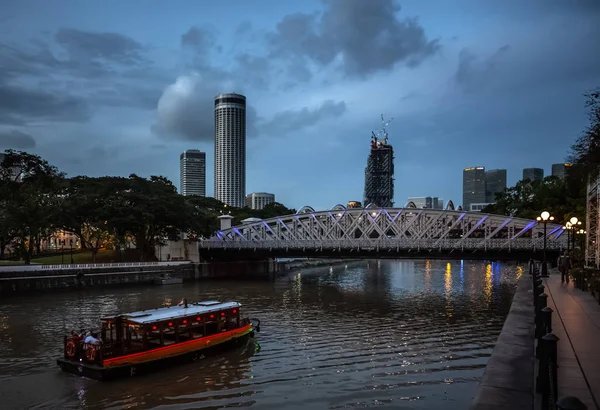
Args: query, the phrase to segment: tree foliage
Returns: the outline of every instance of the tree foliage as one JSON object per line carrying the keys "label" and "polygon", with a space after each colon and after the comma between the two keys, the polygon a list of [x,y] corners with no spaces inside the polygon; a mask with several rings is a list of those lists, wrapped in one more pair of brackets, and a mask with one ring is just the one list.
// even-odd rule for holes
{"label": "tree foliage", "polygon": [[58,230],[70,232],[79,238],[81,246],[90,250],[94,259],[99,249],[103,247],[121,248],[130,237],[144,260],[155,260],[155,247],[167,240],[179,240],[184,232],[186,240],[194,240],[209,237],[220,227],[218,216],[227,213],[234,217],[235,224],[249,217],[267,218],[296,212],[278,203],[273,203],[260,210],[228,207],[216,199],[194,196],[185,197],[178,194],[174,185],[166,178],[159,176],[144,178],[134,174],[126,178],[108,176],[96,178],[81,176],[68,178],[40,157],[23,152],[6,151],[6,156],[0,167],[0,253],[10,242],[27,264],[35,251],[39,252],[40,239],[52,236]]}

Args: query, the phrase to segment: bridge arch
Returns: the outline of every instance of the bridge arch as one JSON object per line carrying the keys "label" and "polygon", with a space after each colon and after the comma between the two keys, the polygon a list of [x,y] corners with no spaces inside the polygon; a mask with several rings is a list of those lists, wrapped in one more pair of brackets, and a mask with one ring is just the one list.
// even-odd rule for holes
{"label": "bridge arch", "polygon": [[364,209],[375,209],[379,207],[377,205],[373,203],[370,203],[366,205]]}
{"label": "bridge arch", "polygon": [[346,207],[344,205],[340,204],[336,204],[335,206],[331,208],[331,211],[342,211],[346,210]]}
{"label": "bridge arch", "polygon": [[417,208],[416,204],[412,201],[411,201],[407,202],[407,203],[404,208],[410,208],[412,209]]}
{"label": "bridge arch", "polygon": [[316,211],[310,206],[306,205],[302,207],[295,213],[298,214],[302,214],[313,213]]}
{"label": "bridge arch", "polygon": [[452,200],[449,200],[447,204],[445,209],[448,210],[455,210],[455,208],[454,204]]}
{"label": "bridge arch", "polygon": [[476,212],[453,210],[394,208],[359,209],[349,208],[342,212],[321,211],[315,212],[312,207],[304,206],[298,214],[276,217],[254,222],[250,221],[218,232],[212,238],[199,242],[200,252],[224,252],[223,257],[239,257],[246,252],[248,257],[258,257],[260,252],[281,255],[272,257],[287,257],[317,252],[316,256],[344,255],[350,257],[360,251],[364,257],[379,255],[383,257],[422,255],[450,255],[477,259],[477,255],[493,258],[498,256],[526,260],[543,250],[545,233],[548,251],[556,253],[567,247],[567,239],[562,226],[548,223],[546,233],[543,226],[534,220]]}

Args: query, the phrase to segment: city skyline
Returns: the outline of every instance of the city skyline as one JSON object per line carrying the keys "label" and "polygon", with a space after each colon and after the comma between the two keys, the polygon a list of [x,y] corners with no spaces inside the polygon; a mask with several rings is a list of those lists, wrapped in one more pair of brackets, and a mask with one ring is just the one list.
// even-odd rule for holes
{"label": "city skyline", "polygon": [[[234,90],[248,97],[246,193],[265,190],[276,193],[279,202],[296,209],[307,204],[320,209],[362,198],[364,173],[371,131],[378,129],[380,114],[396,119],[389,126],[390,143],[395,146],[395,199],[434,193],[458,205],[461,201],[463,169],[473,163],[508,170],[507,186],[515,185],[523,168],[540,167],[550,176],[552,164],[564,162],[569,148],[588,122],[583,94],[600,84],[600,56],[595,52],[600,8],[597,2],[519,2],[513,0],[494,5],[465,0],[427,4],[412,2],[309,1],[297,4],[268,1],[253,3],[234,1],[206,7],[189,0],[174,8],[161,3],[139,15],[139,27],[155,27],[153,31],[136,30],[125,16],[134,13],[143,3],[88,3],[49,0],[41,4],[28,1],[1,3],[3,37],[0,49],[0,151],[10,148],[36,153],[71,175],[164,175],[177,185],[179,170],[176,161],[167,161],[192,146],[209,153],[214,152],[213,95]],[[214,179],[214,157],[207,155],[207,180]],[[398,37],[406,39],[406,47],[396,47]],[[351,35],[358,30],[366,35],[357,40]],[[374,17],[369,22],[359,18],[366,13]],[[558,35],[554,27],[570,27]],[[205,194],[215,196],[210,183]],[[156,18],[169,21],[157,27]],[[462,16],[469,10],[469,22]]]}

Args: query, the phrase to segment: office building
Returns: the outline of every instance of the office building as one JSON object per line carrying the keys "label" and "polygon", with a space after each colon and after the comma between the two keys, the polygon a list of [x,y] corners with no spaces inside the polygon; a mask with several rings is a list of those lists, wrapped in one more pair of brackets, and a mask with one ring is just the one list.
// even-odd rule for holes
{"label": "office building", "polygon": [[485,175],[486,187],[486,203],[494,203],[496,194],[502,193],[507,187],[507,169],[495,169],[486,171]]}
{"label": "office building", "polygon": [[566,163],[562,163],[558,164],[553,164],[552,167],[552,176],[554,176],[561,179],[565,178],[567,171],[568,168],[572,166],[572,164]]}
{"label": "office building", "polygon": [[408,203],[413,202],[416,208],[433,209],[443,209],[443,199],[436,197],[431,197],[408,197]]}
{"label": "office building", "polygon": [[488,206],[494,204],[492,203],[471,203],[469,208],[468,211],[473,212],[480,212],[485,208]]}
{"label": "office building", "polygon": [[198,150],[190,149],[180,154],[180,194],[186,196],[195,195],[205,197],[206,195],[206,154]]}
{"label": "office building", "polygon": [[367,166],[365,170],[365,186],[363,203],[365,207],[371,204],[380,207],[393,207],[394,183],[394,158],[393,147],[388,142],[388,137],[386,133],[384,140],[379,140],[375,135],[372,139],[370,153],[367,160]]}
{"label": "office building", "polygon": [[271,203],[275,202],[275,195],[271,193],[261,192],[256,192],[246,195],[245,200],[245,206],[254,210],[261,210],[267,205]]}
{"label": "office building", "polygon": [[523,171],[523,176],[522,180],[528,180],[532,182],[537,181],[542,181],[544,177],[544,170],[540,168],[524,168]]}
{"label": "office building", "polygon": [[218,94],[215,98],[214,112],[215,126],[215,153],[214,176],[215,198],[230,206],[237,207],[243,207],[245,203],[246,175],[246,96],[234,93]]}
{"label": "office building", "polygon": [[473,203],[486,203],[486,178],[485,167],[481,166],[477,166],[475,167],[470,167],[463,170],[463,191],[462,208],[465,210],[470,210],[470,205]]}

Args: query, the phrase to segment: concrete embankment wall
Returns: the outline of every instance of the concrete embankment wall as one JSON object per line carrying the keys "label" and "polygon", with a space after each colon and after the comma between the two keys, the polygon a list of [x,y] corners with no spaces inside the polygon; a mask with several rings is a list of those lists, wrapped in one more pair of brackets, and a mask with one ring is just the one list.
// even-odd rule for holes
{"label": "concrete embankment wall", "polygon": [[510,310],[491,356],[488,361],[485,371],[480,384],[478,393],[473,402],[471,410],[498,409],[529,410],[533,408],[534,398],[533,391],[535,359],[534,350],[534,317],[533,296],[531,292],[531,276],[526,274],[521,276],[517,284],[517,289]]}
{"label": "concrete embankment wall", "polygon": [[45,291],[51,291],[95,287],[120,286],[130,284],[148,284],[168,273],[172,277],[181,278],[185,280],[194,279],[196,275],[195,265],[191,263],[182,263],[180,264],[119,264],[87,265],[76,265],[72,267],[58,266],[53,269],[45,266],[17,267],[13,268],[5,267],[0,271],[0,295],[6,295]]}

